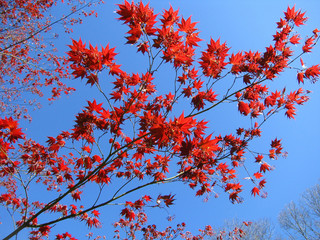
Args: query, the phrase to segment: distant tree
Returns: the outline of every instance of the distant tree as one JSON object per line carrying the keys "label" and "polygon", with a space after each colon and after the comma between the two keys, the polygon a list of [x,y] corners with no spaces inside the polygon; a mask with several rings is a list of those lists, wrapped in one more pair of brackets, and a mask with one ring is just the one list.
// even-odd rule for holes
{"label": "distant tree", "polygon": [[320,239],[320,185],[318,184],[306,190],[302,195],[300,200],[298,204],[294,202],[289,203],[281,212],[279,215],[279,221],[280,225],[286,232],[291,239],[304,239],[309,240]]}

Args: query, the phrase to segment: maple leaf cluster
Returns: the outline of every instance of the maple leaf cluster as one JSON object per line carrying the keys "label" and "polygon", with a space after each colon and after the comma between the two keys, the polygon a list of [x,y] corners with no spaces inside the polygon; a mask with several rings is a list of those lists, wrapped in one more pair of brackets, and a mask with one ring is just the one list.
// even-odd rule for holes
{"label": "maple leaf cluster", "polygon": [[14,176],[18,171],[18,167],[21,162],[17,159],[11,158],[12,153],[17,147],[15,143],[20,139],[22,139],[26,136],[22,133],[21,128],[18,128],[18,122],[14,120],[10,117],[11,118],[0,118],[0,167],[1,187],[5,189],[0,195],[0,203],[5,205],[10,206],[14,209],[17,209],[21,207],[22,203],[21,199],[17,196],[16,191],[16,181]]}
{"label": "maple leaf cluster", "polygon": [[[147,70],[141,73],[127,73],[116,60],[115,48],[87,46],[81,39],[72,41],[67,54],[73,77],[83,79],[102,94],[103,100],[90,100],[76,116],[73,128],[48,139],[44,145],[25,138],[16,121],[11,118],[0,119],[0,169],[2,184],[6,190],[0,197],[0,202],[8,208],[20,211],[21,217],[16,223],[17,227],[8,238],[27,228],[32,228],[30,239],[39,239],[49,236],[54,225],[71,218],[83,222],[90,228],[101,228],[100,216],[102,207],[121,206],[119,221],[115,222],[115,238],[120,239],[124,231],[125,237],[134,239],[140,236],[151,239],[180,237],[184,239],[203,239],[207,237],[222,239],[227,235],[239,238],[244,235],[242,229],[234,229],[231,233],[215,232],[209,225],[197,235],[186,232],[184,223],[161,231],[154,225],[148,225],[148,209],[171,207],[178,196],[171,193],[156,193],[145,189],[156,184],[168,184],[178,182],[195,190],[195,195],[207,197],[219,191],[226,192],[232,204],[242,202],[241,193],[245,190],[243,181],[251,181],[251,195],[265,197],[266,174],[273,169],[271,161],[285,154],[280,139],[275,138],[265,153],[253,151],[250,142],[262,136],[262,127],[266,121],[282,110],[288,118],[295,118],[297,105],[302,105],[309,99],[303,87],[287,92],[286,88],[271,91],[268,86],[300,57],[311,50],[318,40],[318,31],[314,29],[312,37],[307,40],[295,59],[291,46],[299,44],[300,38],[292,29],[303,25],[306,20],[303,12],[288,8],[283,19],[278,22],[274,42],[263,52],[241,52],[231,53],[227,43],[211,39],[200,55],[195,54],[201,40],[195,22],[183,17],[171,7],[157,15],[148,4],[123,2],[118,7],[119,20],[128,26],[127,42],[149,59]],[[209,122],[201,118],[226,102],[234,105],[234,110],[251,123],[232,130],[227,134],[221,134],[218,125],[214,132],[209,129]],[[157,73],[165,63],[175,70],[174,89],[167,87],[162,95],[156,87]],[[42,184],[51,196],[56,196],[50,201],[32,199],[27,186]],[[298,80],[301,85],[307,77],[314,83],[319,78],[319,64],[305,69],[298,68]],[[56,239],[76,239],[68,232],[56,235]],[[112,79],[106,90],[105,83],[99,80],[105,73]],[[92,204],[83,200],[88,196],[97,195]],[[217,82],[224,84],[225,88],[213,90]],[[19,142],[19,157],[12,154]],[[131,193],[141,194],[140,198],[132,200]],[[240,174],[243,167],[247,175]],[[178,104],[185,106],[183,112]],[[41,218],[44,214],[49,218]]]}

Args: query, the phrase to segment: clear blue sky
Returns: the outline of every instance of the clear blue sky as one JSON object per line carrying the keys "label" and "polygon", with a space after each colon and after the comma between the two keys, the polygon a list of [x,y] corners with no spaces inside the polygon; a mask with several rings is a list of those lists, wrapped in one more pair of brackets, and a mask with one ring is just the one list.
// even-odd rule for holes
{"label": "clear blue sky", "polygon": [[[204,203],[202,198],[193,197],[195,192],[176,184],[165,186],[160,186],[154,191],[163,190],[177,194],[176,205],[169,210],[169,215],[175,215],[177,222],[185,221],[191,230],[196,230],[208,224],[215,226],[221,226],[224,220],[235,218],[250,221],[261,218],[268,218],[276,223],[278,214],[287,203],[298,200],[299,196],[305,189],[318,183],[320,163],[319,152],[320,118],[319,108],[320,98],[320,89],[319,84],[314,85],[306,84],[306,88],[312,91],[311,100],[305,105],[298,108],[296,120],[289,120],[281,113],[266,124],[263,129],[263,138],[257,143],[257,147],[269,144],[271,139],[282,137],[284,148],[289,154],[287,158],[270,162],[275,166],[275,170],[267,174],[267,186],[268,198],[250,197],[250,187],[243,195],[245,203],[233,205],[229,202],[228,195],[220,191],[220,198],[212,197],[208,202]],[[162,1],[151,1],[150,5],[158,12],[172,5],[174,9],[180,9],[180,13],[187,19],[192,14],[192,20],[199,23],[200,37],[205,40],[202,45],[211,38],[216,39],[220,38],[235,52],[240,50],[249,51],[263,50],[272,43],[273,35],[276,30],[276,23],[283,15],[283,11],[289,6],[296,4],[296,8],[301,8],[309,19],[306,25],[301,27],[299,31],[304,40],[305,35],[311,35],[312,30],[316,28],[320,29],[320,17],[319,13],[320,5],[319,1],[290,1],[286,0],[254,1],[214,1],[210,0],[196,1],[189,0],[179,1]],[[67,51],[66,45],[71,43],[70,37],[76,40],[80,37],[85,41],[104,46],[109,42],[111,47],[116,47],[118,63],[123,65],[123,69],[132,72],[143,72],[147,67],[137,54],[135,48],[125,44],[124,34],[128,29],[116,20],[117,16],[114,12],[119,1],[108,1],[98,7],[98,18],[85,19],[84,24],[74,28],[74,32],[71,36],[60,35],[59,46],[60,51]],[[62,130],[72,128],[74,116],[88,100],[96,98],[97,92],[86,87],[79,80],[75,80],[71,83],[76,86],[78,91],[68,97],[64,97],[51,105],[44,104],[42,109],[33,112],[33,122],[27,126],[29,136],[41,141],[45,141],[47,136],[55,136]],[[217,135],[220,131],[229,133],[241,123],[250,121],[246,118],[241,117],[233,105],[232,109],[220,109],[206,116],[211,122],[212,129]],[[283,74],[277,81],[276,86],[287,86],[289,89],[295,87],[297,83],[294,70]],[[105,211],[102,220],[105,228],[101,232],[108,235],[107,231],[113,230],[109,226],[113,220],[111,216],[117,216],[119,208],[111,211]],[[303,57],[307,66],[320,62],[320,46],[317,46],[313,54]],[[163,222],[168,212],[156,212],[160,215],[153,216],[156,222]],[[169,72],[164,72],[159,82],[162,87],[167,85],[168,78],[166,77]],[[111,80],[107,77],[105,81]]]}

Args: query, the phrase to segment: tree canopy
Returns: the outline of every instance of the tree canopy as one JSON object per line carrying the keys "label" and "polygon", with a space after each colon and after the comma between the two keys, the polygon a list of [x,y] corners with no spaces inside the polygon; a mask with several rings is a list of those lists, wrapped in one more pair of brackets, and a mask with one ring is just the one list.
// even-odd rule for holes
{"label": "tree canopy", "polygon": [[[13,226],[5,231],[4,239],[10,239],[27,232],[30,239],[77,239],[77,232],[69,232],[64,224],[71,221],[83,223],[92,231],[103,226],[102,219],[108,218],[108,209],[118,207],[118,219],[106,219],[113,224],[115,230],[106,234],[107,238],[128,239],[203,239],[207,237],[221,239],[245,237],[245,231],[237,226],[227,231],[216,231],[210,224],[195,234],[188,231],[185,223],[172,224],[170,217],[167,226],[158,226],[149,220],[157,210],[166,210],[176,203],[178,195],[164,187],[161,192],[149,190],[157,186],[177,184],[182,188],[194,190],[194,195],[206,199],[223,191],[232,203],[242,203],[242,191],[247,191],[254,197],[266,197],[265,187],[267,183],[266,177],[273,168],[272,161],[286,155],[279,137],[274,138],[257,150],[254,143],[263,135],[265,124],[277,114],[290,119],[295,119],[297,106],[302,105],[309,100],[310,91],[303,88],[306,82],[315,83],[320,75],[320,65],[304,63],[304,56],[311,53],[319,38],[319,30],[315,28],[304,40],[297,31],[308,20],[304,12],[289,6],[281,19],[277,22],[273,42],[262,51],[234,51],[219,38],[210,38],[204,48],[197,22],[181,15],[179,11],[171,6],[161,12],[156,12],[149,3],[125,1],[117,5],[117,19],[128,28],[125,34],[126,44],[130,45],[145,61],[130,61],[130,67],[145,64],[142,71],[130,71],[118,61],[116,47],[108,44],[96,46],[79,38],[71,41],[65,56],[57,56],[43,35],[50,33],[54,24],[64,22],[71,25],[82,19],[70,18],[79,13],[84,16],[94,14],[81,11],[93,4],[74,1],[67,2],[71,12],[55,20],[46,14],[47,10],[65,3],[46,1],[27,1],[1,1],[0,5],[3,10],[0,40],[0,49],[2,60],[0,64],[1,103],[4,116],[0,118],[0,203],[13,219]],[[21,117],[26,115],[24,105],[16,99],[24,101],[29,93],[42,96],[41,88],[51,90],[50,100],[74,90],[65,83],[67,78],[83,82],[94,93],[74,118],[73,129],[64,129],[56,136],[49,136],[46,142],[39,142],[29,138],[26,130],[21,128]],[[242,117],[244,121],[227,133],[221,131],[221,126],[213,124],[208,114],[232,106],[233,115]],[[285,83],[274,88],[273,83],[288,71],[294,71],[296,87],[288,90]],[[217,113],[216,118],[223,120],[225,116]],[[160,74],[167,68],[171,69],[164,76]],[[89,233],[88,238],[93,237],[93,233]]]}

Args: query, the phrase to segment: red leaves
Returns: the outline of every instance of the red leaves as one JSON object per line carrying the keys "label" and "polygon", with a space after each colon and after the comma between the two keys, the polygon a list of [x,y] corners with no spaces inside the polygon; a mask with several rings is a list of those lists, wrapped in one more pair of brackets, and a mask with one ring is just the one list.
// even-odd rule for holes
{"label": "red leaves", "polygon": [[151,197],[147,195],[146,195],[141,198],[145,199],[143,200],[147,202],[151,201]]}
{"label": "red leaves", "polygon": [[196,120],[191,117],[186,118],[184,115],[184,113],[183,113],[178,117],[180,118],[175,118],[173,122],[172,123],[173,128],[176,128],[180,130],[183,134],[190,135],[191,133],[191,131],[190,130],[195,127]]}
{"label": "red leaves", "polygon": [[[249,143],[262,135],[261,126],[274,114],[282,110],[292,119],[296,113],[296,105],[301,105],[308,99],[305,92],[301,89],[286,94],[285,90],[270,92],[267,83],[287,68],[293,53],[290,46],[299,44],[300,35],[292,32],[293,25],[299,26],[305,22],[304,14],[290,7],[278,24],[278,31],[274,36],[275,43],[262,52],[253,51],[232,53],[228,60],[230,48],[219,40],[210,39],[206,49],[201,54],[200,59],[196,60],[196,48],[200,40],[197,23],[188,18],[180,17],[178,12],[171,9],[165,10],[157,24],[153,9],[141,2],[137,3],[126,1],[119,5],[119,19],[129,27],[126,43],[132,44],[150,60],[145,74],[123,72],[116,63],[114,49],[97,47],[73,40],[68,53],[74,78],[85,78],[87,84],[97,87],[98,91],[102,92],[105,104],[91,100],[77,116],[71,133],[64,132],[56,137],[48,137],[47,148],[29,140],[21,148],[21,162],[12,160],[7,153],[15,146],[11,144],[24,137],[15,121],[6,118],[0,120],[0,175],[9,179],[15,172],[32,174],[38,182],[45,184],[49,190],[66,191],[67,195],[60,194],[61,198],[54,202],[48,211],[61,214],[60,219],[76,217],[84,221],[89,228],[100,226],[99,218],[100,212],[90,205],[79,206],[84,200],[81,194],[86,194],[85,186],[96,185],[101,190],[98,194],[114,184],[122,184],[105,200],[100,199],[95,206],[113,204],[127,197],[118,226],[125,227],[129,236],[135,238],[135,231],[142,229],[143,233],[150,234],[156,227],[141,228],[147,222],[146,207],[170,207],[175,201],[175,194],[153,196],[145,195],[138,200],[131,202],[128,194],[160,182],[181,181],[194,190],[196,196],[210,195],[218,185],[229,194],[229,199],[233,202],[241,202],[242,179],[247,179],[255,185],[251,191],[252,196],[260,195],[266,183],[264,175],[273,168],[266,162],[265,158],[276,159],[282,152],[281,140],[273,140],[268,153],[258,154]],[[218,126],[220,115],[211,115],[216,132],[206,130],[208,122],[200,119],[203,113],[222,105],[222,103],[237,104],[238,111],[252,120],[247,126],[237,126],[235,131],[223,136],[219,135],[222,130]],[[165,62],[176,70],[173,84],[157,89],[155,78]],[[0,194],[0,201],[5,205],[23,212],[27,205],[26,201],[14,196],[14,185],[9,193]],[[305,79],[316,80],[320,74],[320,65],[315,65],[306,69],[302,63],[302,69],[298,69],[298,82],[303,83]],[[311,51],[319,31],[314,29],[313,37],[306,39],[303,49],[304,53]],[[99,78],[105,71],[112,78],[111,85],[102,86]],[[76,205],[63,205],[57,202],[66,201],[68,197]],[[45,203],[32,203],[37,210],[46,207]],[[43,228],[39,230],[44,236],[50,229]],[[245,178],[241,175],[243,167],[248,173]],[[251,173],[250,165],[257,165]],[[210,233],[212,229],[208,228],[205,232]],[[61,239],[69,237],[66,233]],[[220,92],[218,101],[216,92]],[[57,61],[57,66],[63,66]],[[83,186],[80,192],[79,186]]]}
{"label": "red leaves", "polygon": [[131,4],[125,0],[124,4],[118,4],[119,8],[116,13],[120,15],[119,20],[124,21],[124,24],[126,24],[132,29],[127,32],[130,35],[126,37],[128,39],[127,44],[135,44],[141,37],[144,34],[151,36],[155,34],[156,30],[154,27],[156,15],[153,13],[153,9],[149,7],[149,4],[145,5],[141,2],[136,4],[133,1]]}
{"label": "red leaves", "polygon": [[102,104],[103,103],[97,104],[96,100],[92,101],[94,102],[87,101],[88,103],[88,107],[85,107],[89,110],[87,111],[94,112],[100,113],[101,111],[102,109],[103,111]]}
{"label": "red leaves", "polygon": [[298,36],[300,35],[293,35],[290,39],[290,43],[295,44],[293,45],[298,44],[300,43],[298,42],[302,39]]}
{"label": "red leaves", "polygon": [[281,140],[278,140],[277,138],[271,142],[271,147],[273,148],[277,148],[278,150],[281,146]]}
{"label": "red leaves", "polygon": [[234,74],[237,74],[241,72],[242,70],[241,66],[242,66],[244,58],[243,54],[241,53],[243,52],[239,52],[234,55],[234,53],[232,53],[231,57],[229,59],[229,63],[232,64],[231,72]]}
{"label": "red leaves", "polygon": [[190,17],[186,20],[182,17],[180,25],[178,22],[179,31],[186,33],[186,44],[191,47],[199,45],[196,43],[202,40],[198,37],[199,32],[196,31],[199,29],[195,28],[195,27],[197,23],[193,22],[191,22],[191,17]]}
{"label": "red leaves", "polygon": [[266,180],[264,179],[259,182],[259,186],[260,190],[262,187],[263,189],[266,183]]}
{"label": "red leaves", "polygon": [[114,48],[110,49],[108,44],[105,48],[103,48],[99,51],[97,47],[93,47],[90,43],[88,48],[86,48],[86,44],[82,42],[81,37],[78,41],[72,40],[72,45],[69,45],[70,51],[66,53],[70,56],[68,60],[71,62],[71,68],[74,70],[72,74],[76,78],[80,77],[81,79],[86,78],[87,80],[87,84],[90,84],[92,86],[96,83],[98,83],[98,78],[97,74],[102,70],[103,66],[107,66],[110,70],[109,74],[115,74],[119,75],[122,71],[119,69],[115,71],[116,66],[114,62],[116,53],[114,53]]}
{"label": "red leaves", "polygon": [[[16,157],[12,158],[12,152],[16,151],[16,142],[20,139],[24,139],[24,133],[21,132],[21,128],[18,128],[18,122],[14,120],[10,116],[10,118],[5,117],[4,119],[0,118],[0,175],[3,179],[3,185],[1,186],[6,186],[5,182],[8,180],[13,182],[7,186],[8,190],[9,189],[14,186],[9,186],[15,184],[15,181],[12,180],[10,176],[18,171],[20,167],[21,162]],[[14,199],[8,204],[13,203],[14,207],[18,206],[18,202],[15,202],[15,196],[10,193],[9,196]],[[17,191],[14,188],[13,192]],[[3,197],[5,196],[7,195],[3,195]]]}
{"label": "red leaves", "polygon": [[138,51],[137,49],[138,53],[140,50],[144,55],[145,52],[149,52],[149,47],[148,42],[145,42],[138,45]]}
{"label": "red leaves", "polygon": [[254,187],[251,192],[252,195],[257,196],[255,195],[260,195],[260,189],[256,187]]}
{"label": "red leaves", "polygon": [[216,139],[211,139],[212,135],[211,133],[210,135],[205,138],[206,139],[201,140],[201,142],[199,144],[200,149],[205,152],[209,152],[211,153],[220,149],[217,143],[219,142],[219,139],[215,138]]}
{"label": "red leaves", "polygon": [[180,31],[184,32],[188,34],[190,34],[198,30],[198,29],[195,28],[195,27],[197,23],[193,22],[191,22],[191,17],[190,17],[186,20],[182,17],[180,25],[178,22],[178,24]]}
{"label": "red leaves", "polygon": [[308,18],[304,18],[305,13],[301,13],[301,10],[295,11],[295,6],[294,6],[291,8],[288,7],[286,12],[285,13],[285,17],[287,21],[293,21],[295,25],[299,27],[299,26],[304,24],[304,23],[307,19]]}
{"label": "red leaves", "polygon": [[86,219],[86,223],[90,229],[91,228],[93,227],[93,226],[97,228],[100,227],[101,227],[101,225],[100,221],[96,218],[88,218]]}
{"label": "red leaves", "polygon": [[315,39],[314,37],[309,37],[311,38],[307,38],[304,45],[303,45],[302,49],[304,53],[307,53],[312,51],[310,50],[314,47],[313,46]]}
{"label": "red leaves", "polygon": [[225,191],[233,190],[237,191],[241,190],[242,185],[239,184],[241,183],[227,183],[226,188],[225,186]]}
{"label": "red leaves", "polygon": [[160,20],[165,27],[170,26],[171,26],[177,23],[180,17],[178,16],[179,12],[179,10],[174,11],[171,5],[170,6],[169,10],[164,10],[164,12],[161,17],[163,17]]}
{"label": "red leaves", "polygon": [[57,234],[56,236],[56,240],[67,240],[67,238],[70,240],[78,240],[75,238],[73,238],[71,234],[67,232],[66,232],[62,234]]}
{"label": "red leaves", "polygon": [[260,168],[260,172],[263,172],[270,171],[270,166],[266,163],[262,163],[264,164],[261,164]]}
{"label": "red leaves", "polygon": [[[163,21],[162,27],[158,29],[158,38],[154,40],[154,47],[158,48],[162,47],[164,48],[163,55],[163,59],[167,62],[173,62],[175,68],[182,66],[186,67],[191,65],[194,60],[195,51],[194,47],[199,45],[197,43],[202,40],[198,37],[198,33],[195,27],[196,23],[192,23],[189,17],[186,21],[183,17],[180,23],[174,19],[173,22],[169,19],[165,20],[166,19],[160,20]],[[172,9],[171,13],[167,13],[174,15],[171,17],[175,18],[175,13]],[[175,24],[171,27],[170,24]]]}
{"label": "red leaves", "polygon": [[287,95],[287,100],[286,98],[285,105],[286,113],[285,113],[288,118],[293,118],[294,120],[294,115],[296,115],[295,109],[296,111],[296,109],[294,105],[295,104],[301,105],[305,103],[309,98],[305,95],[303,95],[304,92],[302,88],[301,88],[296,91],[290,92],[291,93]]}
{"label": "red leaves", "polygon": [[163,123],[156,123],[150,128],[150,132],[153,138],[153,141],[158,144],[159,147],[165,146],[169,143],[170,139],[169,129],[167,125]]}
{"label": "red leaves", "polygon": [[131,221],[136,218],[134,217],[136,216],[133,210],[128,210],[130,209],[126,208],[121,211],[121,215],[128,219],[130,221]]}
{"label": "red leaves", "polygon": [[82,191],[76,191],[71,194],[72,198],[76,201],[81,199],[81,197]]}
{"label": "red leaves", "polygon": [[279,23],[278,21],[277,24],[277,28],[281,29],[285,26],[287,25],[287,21],[281,18],[280,19]]}
{"label": "red leaves", "polygon": [[227,47],[226,43],[220,44],[220,40],[219,38],[216,42],[212,39],[211,39],[207,49],[203,52],[202,53],[201,61],[199,62],[203,70],[203,74],[208,77],[217,78],[221,75],[220,74],[227,64],[227,62],[225,62],[226,57],[228,56],[228,52],[230,48]]}
{"label": "red leaves", "polygon": [[[255,196],[257,195],[260,195],[260,191],[261,191],[261,189],[263,189],[265,187],[265,184],[266,184],[266,180],[264,179],[260,181],[258,187],[255,187],[251,190],[251,194]],[[259,176],[259,178],[257,178],[258,179],[260,178],[260,175],[262,176],[260,173],[256,173],[256,175],[258,175]],[[264,197],[263,195],[262,197]],[[257,174],[260,174],[260,175]]]}
{"label": "red leaves", "polygon": [[272,149],[269,150],[269,158],[273,159],[277,158],[275,157],[279,155],[283,152],[282,151],[283,148],[282,147],[281,140],[278,140],[276,137],[276,139],[272,141],[271,146]]}
{"label": "red leaves", "polygon": [[240,201],[239,195],[237,194],[240,194],[236,191],[234,191],[229,194],[229,198],[232,203],[239,203]]}
{"label": "red leaves", "polygon": [[251,110],[248,104],[242,101],[241,100],[238,104],[238,108],[241,114],[245,115],[246,117],[251,111]]}
{"label": "red leaves", "polygon": [[117,10],[117,12],[121,17],[118,19],[124,21],[124,23],[128,23],[131,22],[135,11],[135,6],[133,2],[130,4],[129,2],[125,1],[124,4],[119,4],[119,10]]}
{"label": "red leaves", "polygon": [[65,141],[63,141],[63,137],[64,136],[60,135],[56,139],[52,137],[48,137],[49,139],[48,138],[47,142],[49,146],[49,151],[51,151],[55,152],[59,151],[59,149],[65,145]]}
{"label": "red leaves", "polygon": [[260,179],[263,175],[259,172],[256,172],[255,174],[254,172],[254,176],[256,179]]}
{"label": "red leaves", "polygon": [[304,73],[303,72],[299,72],[297,75],[298,84],[299,83],[304,83]]}
{"label": "red leaves", "polygon": [[320,73],[320,68],[319,64],[306,69],[304,75],[306,78],[311,79],[315,79],[319,77]]}
{"label": "red leaves", "polygon": [[[147,5],[143,5],[143,3],[137,4],[125,2],[125,4],[119,5],[120,9],[117,13],[122,16],[118,19],[125,21],[123,22],[128,25],[130,29],[128,32],[129,36],[127,37],[128,41],[127,43],[136,44],[138,51],[141,51],[142,53],[149,52],[149,41],[145,41],[143,37],[147,35],[148,39],[153,38],[153,47],[162,49],[163,59],[167,62],[173,62],[175,68],[182,66],[190,66],[194,60],[193,61],[194,52],[194,48],[201,39],[198,37],[198,33],[195,27],[196,23],[191,22],[191,18],[185,20],[183,17],[179,23],[180,18],[178,15],[178,11],[174,11],[171,7],[162,14],[162,18],[160,18],[161,24],[159,28],[154,27],[156,15],[153,14],[153,10]],[[139,39],[142,43],[138,44]]]}
{"label": "red leaves", "polygon": [[50,226],[43,226],[39,228],[39,232],[43,235],[41,236],[48,236],[49,233],[51,228]]}
{"label": "red leaves", "polygon": [[256,158],[255,156],[256,162],[260,163],[262,161],[263,157],[263,155],[258,155]]}
{"label": "red leaves", "polygon": [[8,139],[9,142],[14,143],[19,139],[21,139],[24,137],[24,133],[21,132],[21,128],[18,128],[18,122],[11,117],[7,118],[6,116],[4,119],[0,118],[0,137]]}
{"label": "red leaves", "polygon": [[227,183],[225,187],[225,191],[228,192],[229,192],[229,199],[230,199],[232,203],[238,202],[240,201],[239,197],[239,193],[243,192],[242,191],[242,185],[239,184],[241,183]]}
{"label": "red leaves", "polygon": [[163,201],[167,208],[168,207],[169,207],[171,204],[172,206],[175,199],[174,198],[175,195],[168,194],[170,195],[159,195],[157,198],[156,202],[159,204]]}
{"label": "red leaves", "polygon": [[[217,96],[211,89],[205,92],[201,91],[198,91],[198,94],[197,94],[193,97],[191,102],[197,110],[200,110],[204,108],[205,106],[205,100],[211,103],[215,102],[217,100],[216,98]],[[201,83],[202,85],[202,82]]]}
{"label": "red leaves", "polygon": [[92,213],[95,217],[99,217],[100,213],[96,210],[93,210]]}
{"label": "red leaves", "polygon": [[314,37],[317,38],[318,38],[318,34],[320,31],[320,30],[318,30],[317,28],[313,30]]}
{"label": "red leaves", "polygon": [[238,108],[240,112],[244,115],[249,115],[247,114],[251,113],[251,117],[256,118],[260,115],[262,114],[266,107],[265,106],[259,99],[263,98],[268,91],[268,87],[258,84],[255,85],[251,87],[246,88],[243,95],[242,94],[242,99],[248,100],[249,102],[248,104],[244,102],[240,101],[238,105]]}

